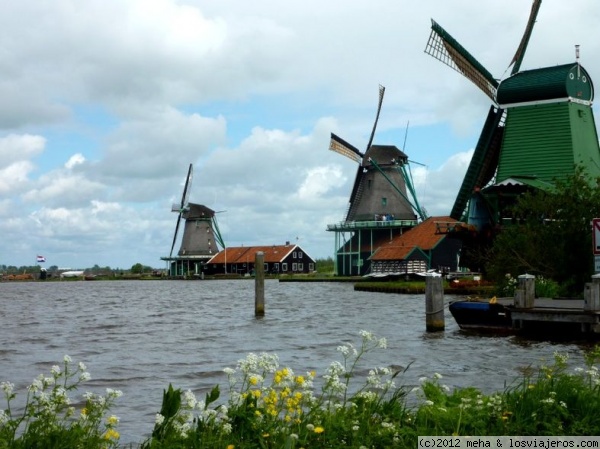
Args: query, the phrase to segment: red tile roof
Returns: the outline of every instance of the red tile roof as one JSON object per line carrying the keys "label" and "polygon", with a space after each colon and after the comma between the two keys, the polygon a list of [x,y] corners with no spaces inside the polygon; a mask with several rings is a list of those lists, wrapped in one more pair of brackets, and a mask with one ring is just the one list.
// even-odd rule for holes
{"label": "red tile roof", "polygon": [[264,262],[269,263],[280,262],[289,254],[293,251],[302,250],[298,245],[292,244],[288,245],[255,246],[243,247],[229,247],[221,251],[210,259],[207,263],[223,263],[227,262],[227,264],[234,263],[242,263],[247,262],[254,263],[256,253],[262,251],[264,254]]}
{"label": "red tile roof", "polygon": [[379,248],[371,258],[371,260],[401,260],[407,257],[414,248],[417,247],[426,252],[435,248],[446,236],[445,234],[436,234],[438,226],[438,222],[447,223],[452,223],[457,221],[449,217],[443,216],[441,217],[431,217],[401,235],[395,237],[390,241]]}

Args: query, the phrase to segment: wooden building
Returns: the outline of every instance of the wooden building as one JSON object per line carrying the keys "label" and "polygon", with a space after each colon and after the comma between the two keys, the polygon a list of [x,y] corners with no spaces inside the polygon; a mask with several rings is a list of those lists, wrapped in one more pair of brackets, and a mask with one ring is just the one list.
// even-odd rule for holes
{"label": "wooden building", "polygon": [[398,275],[417,273],[423,272],[429,269],[433,269],[443,272],[457,271],[461,246],[461,240],[450,238],[447,233],[440,232],[440,222],[444,228],[457,221],[449,217],[431,217],[402,234],[379,246],[370,258],[370,275],[375,276]]}
{"label": "wooden building", "polygon": [[228,247],[224,249],[207,261],[204,267],[204,271],[207,275],[230,274],[249,275],[254,274],[255,256],[258,251],[264,253],[264,269],[266,274],[294,274],[309,273],[315,271],[316,267],[315,260],[311,257],[298,245],[287,242],[283,245]]}

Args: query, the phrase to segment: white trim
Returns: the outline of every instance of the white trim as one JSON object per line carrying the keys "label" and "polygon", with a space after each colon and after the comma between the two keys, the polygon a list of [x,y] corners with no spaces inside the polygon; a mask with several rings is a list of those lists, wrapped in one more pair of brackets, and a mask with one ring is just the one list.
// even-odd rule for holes
{"label": "white trim", "polygon": [[519,107],[523,106],[540,105],[556,103],[569,102],[575,103],[588,106],[592,106],[593,102],[592,101],[582,100],[576,98],[570,97],[566,97],[562,98],[559,98],[544,100],[526,102],[503,104],[499,104],[500,109],[505,109]]}

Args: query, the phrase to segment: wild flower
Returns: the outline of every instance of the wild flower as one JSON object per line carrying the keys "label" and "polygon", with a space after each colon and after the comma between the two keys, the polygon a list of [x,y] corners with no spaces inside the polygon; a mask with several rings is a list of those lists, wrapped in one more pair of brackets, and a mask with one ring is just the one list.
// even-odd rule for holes
{"label": "wild flower", "polygon": [[70,432],[70,439],[64,446],[95,448],[98,442],[103,441],[101,448],[116,447],[120,436],[117,427],[120,419],[115,415],[105,417],[117,398],[122,395],[121,391],[108,389],[106,397],[87,392],[83,396],[85,403],[78,414],[69,393],[77,389],[79,385],[91,378],[83,362],[73,366],[71,357],[67,355],[63,359],[63,366],[55,365],[50,367],[50,376],[38,375],[27,388],[27,398],[21,412],[13,415],[11,404],[16,397],[13,384],[9,382],[2,382],[1,386],[7,405],[6,409],[0,413],[0,441],[28,445],[29,432],[34,433],[37,444],[43,448],[47,442],[56,440],[57,436]]}

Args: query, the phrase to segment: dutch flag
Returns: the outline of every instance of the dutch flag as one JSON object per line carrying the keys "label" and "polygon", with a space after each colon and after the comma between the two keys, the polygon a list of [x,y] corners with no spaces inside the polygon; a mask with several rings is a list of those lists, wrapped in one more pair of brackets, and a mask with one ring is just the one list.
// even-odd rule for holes
{"label": "dutch flag", "polygon": [[46,258],[43,256],[38,255],[36,259],[38,263],[41,263],[46,262]]}

